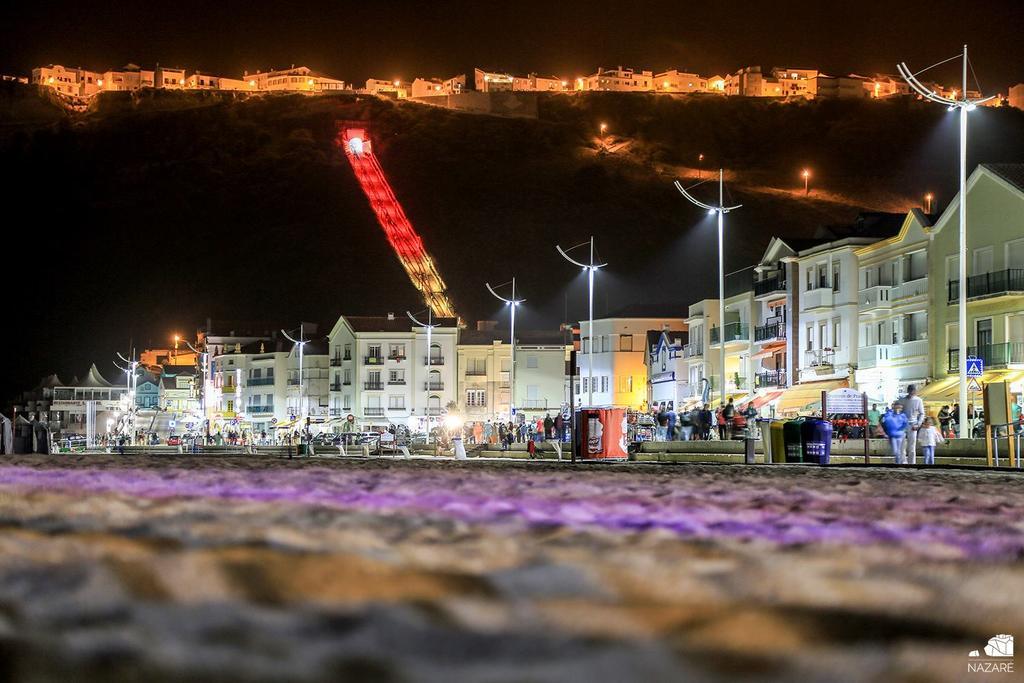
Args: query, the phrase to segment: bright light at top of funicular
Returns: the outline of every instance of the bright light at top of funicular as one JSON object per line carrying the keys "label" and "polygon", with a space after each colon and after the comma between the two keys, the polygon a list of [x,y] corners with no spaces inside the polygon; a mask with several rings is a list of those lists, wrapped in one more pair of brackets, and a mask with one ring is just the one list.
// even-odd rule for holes
{"label": "bright light at top of funicular", "polygon": [[363,153],[363,140],[359,137],[352,137],[348,142],[350,152],[358,155]]}

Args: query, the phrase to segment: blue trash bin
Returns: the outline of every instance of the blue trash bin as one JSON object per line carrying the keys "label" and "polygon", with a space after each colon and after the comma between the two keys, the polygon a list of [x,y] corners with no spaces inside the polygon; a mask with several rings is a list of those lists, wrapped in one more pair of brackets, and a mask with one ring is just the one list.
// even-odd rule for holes
{"label": "blue trash bin", "polygon": [[804,462],[825,465],[829,464],[832,433],[832,427],[831,422],[818,418],[806,418],[801,426],[802,453]]}

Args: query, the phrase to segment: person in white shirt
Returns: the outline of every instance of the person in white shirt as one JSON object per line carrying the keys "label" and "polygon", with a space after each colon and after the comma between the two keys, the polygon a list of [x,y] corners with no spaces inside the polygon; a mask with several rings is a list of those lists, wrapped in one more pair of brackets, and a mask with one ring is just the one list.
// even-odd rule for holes
{"label": "person in white shirt", "polygon": [[916,386],[912,384],[908,386],[906,397],[901,401],[909,423],[906,438],[904,442],[904,450],[906,461],[910,464],[916,464],[916,450],[918,434],[918,430],[925,416],[924,405],[922,399],[916,395]]}
{"label": "person in white shirt", "polygon": [[945,440],[941,433],[934,425],[931,417],[925,417],[918,431],[918,440],[921,446],[925,465],[934,465],[934,457],[935,447],[939,444],[945,443]]}

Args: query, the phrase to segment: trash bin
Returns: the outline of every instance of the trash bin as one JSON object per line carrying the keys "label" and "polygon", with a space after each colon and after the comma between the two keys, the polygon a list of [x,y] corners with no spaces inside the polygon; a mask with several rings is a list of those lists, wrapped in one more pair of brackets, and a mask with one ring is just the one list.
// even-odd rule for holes
{"label": "trash bin", "polygon": [[804,418],[796,418],[796,419],[785,422],[783,426],[783,432],[785,459],[785,463],[803,463],[802,434],[801,428]]}
{"label": "trash bin", "polygon": [[801,426],[803,462],[825,465],[829,464],[832,433],[832,427],[831,422],[818,418],[806,418]]}
{"label": "trash bin", "polygon": [[770,432],[772,463],[786,463],[786,450],[784,436],[784,420],[773,420],[766,431]]}

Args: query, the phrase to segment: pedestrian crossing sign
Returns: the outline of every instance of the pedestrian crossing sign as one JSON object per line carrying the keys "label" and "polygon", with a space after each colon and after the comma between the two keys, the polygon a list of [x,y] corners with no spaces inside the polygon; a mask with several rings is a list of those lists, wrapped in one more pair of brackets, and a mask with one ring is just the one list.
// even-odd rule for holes
{"label": "pedestrian crossing sign", "polygon": [[968,384],[968,392],[981,392],[981,387],[978,382],[977,379],[972,377]]}
{"label": "pedestrian crossing sign", "polygon": [[982,376],[984,369],[984,361],[980,358],[968,358],[966,364],[966,375],[973,378]]}

